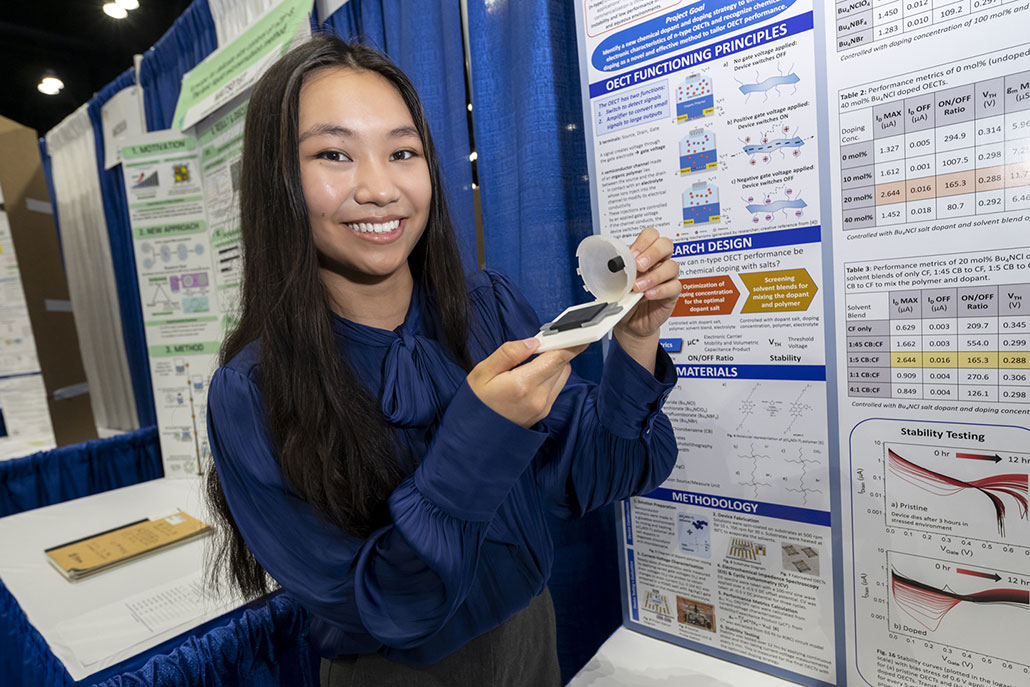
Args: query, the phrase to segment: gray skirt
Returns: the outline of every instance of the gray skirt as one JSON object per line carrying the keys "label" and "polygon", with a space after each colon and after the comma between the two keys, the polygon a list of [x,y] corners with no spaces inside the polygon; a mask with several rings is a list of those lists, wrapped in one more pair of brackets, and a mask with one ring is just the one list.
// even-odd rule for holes
{"label": "gray skirt", "polygon": [[555,617],[551,596],[546,589],[529,606],[498,627],[472,640],[452,654],[432,665],[421,668],[408,666],[374,654],[349,656],[321,662],[320,687],[514,687],[559,687],[561,683],[556,650]]}

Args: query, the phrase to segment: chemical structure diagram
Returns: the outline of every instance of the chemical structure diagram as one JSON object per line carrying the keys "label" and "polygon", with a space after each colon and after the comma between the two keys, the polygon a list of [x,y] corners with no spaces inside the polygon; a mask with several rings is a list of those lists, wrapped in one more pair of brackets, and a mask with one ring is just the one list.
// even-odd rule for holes
{"label": "chemical structure diagram", "polygon": [[814,396],[818,388],[812,384],[794,385],[789,387],[773,382],[754,382],[746,394],[739,398],[736,409],[739,421],[726,448],[731,479],[738,485],[747,489],[749,497],[785,499],[803,506],[824,500],[827,494],[828,479],[825,448],[821,440],[806,434],[816,422],[818,410]]}
{"label": "chemical structure diagram", "polygon": [[759,163],[769,163],[778,152],[779,159],[787,159],[788,154],[795,159],[800,156],[802,147],[806,144],[804,139],[798,135],[798,128],[786,124],[776,129],[764,132],[754,137],[750,135],[738,139],[743,145],[743,152],[749,156],[749,164],[753,166]]}
{"label": "chemical structure diagram", "polygon": [[790,95],[797,94],[797,85],[800,81],[800,77],[793,71],[793,63],[790,68],[785,71],[777,65],[778,74],[762,79],[756,69],[754,82],[747,83],[734,79],[740,84],[738,88],[745,96],[746,103],[753,93],[764,93],[763,103],[767,101],[770,91],[775,91],[777,95],[783,95],[781,88],[792,86],[794,88],[785,94]]}
{"label": "chemical structure diagram", "polygon": [[739,432],[751,426],[753,417],[758,411],[771,420],[787,414],[789,421],[781,431],[784,436],[790,434],[798,420],[804,417],[813,410],[813,406],[804,400],[813,386],[807,383],[794,399],[790,401],[774,398],[761,398],[759,392],[762,387],[761,382],[756,382],[752,387],[746,397],[742,399],[738,407],[738,411],[741,419],[735,430]]}
{"label": "chemical structure diagram", "polygon": [[[800,504],[807,505],[810,494],[824,494],[824,477],[819,470],[810,472],[810,466],[817,466],[825,464],[823,457],[812,457],[821,452],[798,445],[777,449],[770,443],[751,442],[745,447],[738,443],[733,445],[742,464],[742,469],[736,471],[739,485],[752,488],[755,500],[761,498],[763,490],[778,490],[800,495]],[[776,475],[777,472],[790,473]]]}
{"label": "chemical structure diagram", "polygon": [[[742,400],[739,406],[739,411],[741,419],[735,431],[739,432],[748,424],[751,417],[759,407],[759,402],[753,398],[762,384],[756,383],[752,387],[747,397]],[[771,418],[777,415],[778,407],[771,405],[779,402],[774,401],[764,407]]]}
{"label": "chemical structure diagram", "polygon": [[[774,459],[770,453],[761,453],[753,442],[748,447],[746,453],[738,453],[737,457],[743,460],[751,470],[745,474],[738,470],[736,474],[743,479],[738,482],[743,486],[753,487],[755,499],[760,495],[760,487],[773,488],[773,476],[767,472],[759,474],[759,464],[770,465]],[[768,450],[768,443],[763,447]],[[738,448],[735,443],[734,448]]]}
{"label": "chemical structure diagram", "polygon": [[805,396],[813,386],[807,383],[799,393],[796,399],[789,403],[787,411],[788,416],[791,418],[789,423],[784,430],[784,434],[790,433],[797,421],[813,410],[812,406],[803,400]]}

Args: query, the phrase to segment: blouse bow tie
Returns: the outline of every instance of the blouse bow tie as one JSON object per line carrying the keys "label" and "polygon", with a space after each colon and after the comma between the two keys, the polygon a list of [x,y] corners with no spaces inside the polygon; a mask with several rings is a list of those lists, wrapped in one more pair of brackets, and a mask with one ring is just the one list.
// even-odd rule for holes
{"label": "blouse bow tie", "polygon": [[416,287],[406,319],[397,329],[390,331],[353,322],[340,317],[336,317],[336,329],[339,334],[358,345],[388,349],[382,361],[382,386],[380,404],[386,419],[395,426],[407,428],[428,427],[445,408],[465,378],[466,372],[450,358],[442,345],[423,334],[426,328],[421,323],[425,303],[420,289]]}
{"label": "blouse bow tie", "polygon": [[420,427],[429,425],[446,406],[465,378],[465,372],[449,358],[438,343],[410,331],[408,321],[394,332],[396,338],[392,341],[383,362],[383,384],[381,407],[386,419],[392,424],[403,427]]}

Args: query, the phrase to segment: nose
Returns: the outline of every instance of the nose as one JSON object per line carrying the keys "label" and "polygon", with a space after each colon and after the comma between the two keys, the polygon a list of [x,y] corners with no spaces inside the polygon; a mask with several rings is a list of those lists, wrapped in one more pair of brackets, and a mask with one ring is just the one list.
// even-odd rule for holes
{"label": "nose", "polygon": [[377,160],[365,160],[356,174],[355,201],[360,204],[373,204],[379,206],[385,206],[399,199],[399,190],[393,178],[389,162]]}

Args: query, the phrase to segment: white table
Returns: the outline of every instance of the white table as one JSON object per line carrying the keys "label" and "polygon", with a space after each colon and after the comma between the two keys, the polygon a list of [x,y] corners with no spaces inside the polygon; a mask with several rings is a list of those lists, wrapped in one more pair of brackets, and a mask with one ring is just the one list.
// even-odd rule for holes
{"label": "white table", "polygon": [[625,627],[619,627],[595,655],[570,682],[568,687],[670,687],[684,685],[695,687],[794,687],[794,683],[640,634]]}
{"label": "white table", "polygon": [[197,479],[159,479],[13,515],[0,519],[0,577],[27,617],[76,681],[133,656],[234,609],[240,604],[225,600],[211,600],[200,617],[127,646],[108,657],[85,666],[62,638],[57,626],[61,622],[188,577],[202,569],[204,548],[208,538],[192,541],[76,582],[69,582],[49,564],[43,553],[44,549],[144,518],[168,515],[178,509],[210,522],[201,497],[201,482]]}

